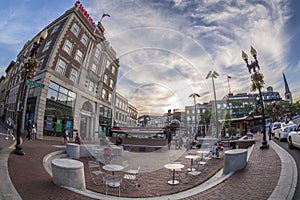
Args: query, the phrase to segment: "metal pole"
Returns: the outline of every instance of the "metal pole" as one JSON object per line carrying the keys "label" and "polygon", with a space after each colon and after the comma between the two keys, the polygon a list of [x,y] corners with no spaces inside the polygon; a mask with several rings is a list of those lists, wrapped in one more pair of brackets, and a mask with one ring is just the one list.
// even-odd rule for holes
{"label": "metal pole", "polygon": [[194,135],[195,133],[198,137],[197,128],[197,115],[196,110],[197,112],[196,105],[196,95],[192,96],[194,97],[194,102],[195,116],[195,132]]}
{"label": "metal pole", "polygon": [[218,117],[217,106],[216,97],[215,86],[214,82],[214,78],[212,75],[212,81],[214,94],[214,98],[215,112],[215,118],[216,122],[215,120],[216,132],[216,136],[217,140],[219,138],[218,123]]}
{"label": "metal pole", "polygon": [[15,149],[14,153],[18,155],[25,155],[25,153],[23,151],[21,143],[21,135],[22,123],[22,119],[25,103],[24,104],[25,99],[24,98],[25,96],[24,91],[25,83],[27,79],[27,71],[26,73],[23,82],[21,83],[18,91],[18,95],[19,99],[17,101],[17,118],[16,116],[17,124],[16,141],[16,146],[15,144],[16,149]]}
{"label": "metal pole", "polygon": [[265,112],[264,105],[261,92],[261,86],[259,86],[258,89],[259,91],[260,103],[262,110],[262,117],[263,133],[263,139],[262,146],[260,148],[262,149],[267,148],[270,146],[266,143],[268,143],[266,137],[266,133],[265,118]]}

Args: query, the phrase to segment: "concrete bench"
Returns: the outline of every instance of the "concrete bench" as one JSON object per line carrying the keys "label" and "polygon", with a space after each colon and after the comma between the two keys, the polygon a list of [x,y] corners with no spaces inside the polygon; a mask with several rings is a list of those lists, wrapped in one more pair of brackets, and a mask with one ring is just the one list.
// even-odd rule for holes
{"label": "concrete bench", "polygon": [[247,162],[247,149],[235,149],[231,150],[228,150],[224,152],[224,165],[223,174],[225,175],[231,172],[234,172],[244,168],[246,166]]}
{"label": "concrete bench", "polygon": [[51,164],[52,168],[52,175],[54,184],[61,186],[63,186],[75,188],[81,190],[85,190],[86,188],[85,182],[84,167],[83,163],[79,161],[70,159],[61,159],[57,158],[52,160]]}
{"label": "concrete bench", "polygon": [[67,143],[66,147],[66,151],[68,156],[74,159],[79,159],[80,157],[80,146],[79,144],[71,143]]}

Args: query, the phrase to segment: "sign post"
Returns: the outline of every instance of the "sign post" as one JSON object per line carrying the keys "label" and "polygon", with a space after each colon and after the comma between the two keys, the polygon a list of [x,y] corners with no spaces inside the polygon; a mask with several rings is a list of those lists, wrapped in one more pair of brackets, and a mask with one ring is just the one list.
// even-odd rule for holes
{"label": "sign post", "polygon": [[40,83],[27,79],[26,82],[27,85],[31,85],[39,88],[44,88],[45,85],[41,83]]}

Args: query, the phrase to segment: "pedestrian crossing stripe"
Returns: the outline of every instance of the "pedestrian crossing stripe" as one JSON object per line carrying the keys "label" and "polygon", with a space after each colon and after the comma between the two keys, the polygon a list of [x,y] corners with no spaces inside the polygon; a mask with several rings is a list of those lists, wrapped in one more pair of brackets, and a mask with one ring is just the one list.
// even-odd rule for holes
{"label": "pedestrian crossing stripe", "polygon": [[[15,140],[13,144],[9,146],[9,149],[15,149],[15,148],[17,141]],[[20,138],[20,144],[22,144],[23,140],[24,139]]]}

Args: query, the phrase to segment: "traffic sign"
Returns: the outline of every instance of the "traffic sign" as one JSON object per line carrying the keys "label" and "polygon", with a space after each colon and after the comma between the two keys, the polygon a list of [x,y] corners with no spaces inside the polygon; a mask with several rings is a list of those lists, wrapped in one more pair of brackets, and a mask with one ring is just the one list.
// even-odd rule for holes
{"label": "traffic sign", "polygon": [[40,83],[27,79],[26,82],[27,85],[30,85],[41,88],[44,88],[45,85],[41,83]]}

